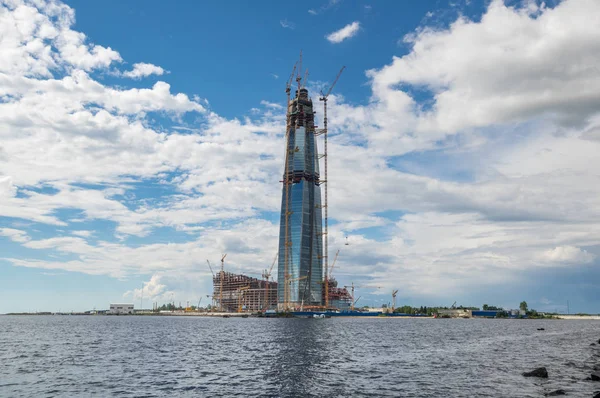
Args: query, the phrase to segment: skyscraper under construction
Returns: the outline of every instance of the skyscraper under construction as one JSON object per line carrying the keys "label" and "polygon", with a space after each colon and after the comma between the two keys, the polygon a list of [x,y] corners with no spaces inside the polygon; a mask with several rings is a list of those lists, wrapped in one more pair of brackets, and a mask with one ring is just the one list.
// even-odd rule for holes
{"label": "skyscraper under construction", "polygon": [[303,306],[323,305],[323,243],[321,193],[318,156],[315,135],[313,103],[306,88],[299,87],[294,98],[288,101],[287,108],[286,146],[280,225],[278,272],[278,308],[286,310]]}

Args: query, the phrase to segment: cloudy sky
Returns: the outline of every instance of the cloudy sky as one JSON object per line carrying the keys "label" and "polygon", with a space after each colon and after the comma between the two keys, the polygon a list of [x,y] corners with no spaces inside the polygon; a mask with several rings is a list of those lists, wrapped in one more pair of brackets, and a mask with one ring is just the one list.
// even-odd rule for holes
{"label": "cloudy sky", "polygon": [[378,305],[391,301],[391,289],[399,289],[399,303],[417,305],[490,304],[516,308],[521,299],[540,310],[577,311],[600,312],[600,4],[597,0],[531,1],[478,1],[384,2],[329,0],[301,2],[91,2],[80,0],[62,2],[0,0],[0,312],[105,309],[111,301],[139,302],[142,285],[145,301],[195,303],[212,291],[207,259],[216,264],[222,253],[228,253],[226,269],[257,275],[270,266],[276,252],[283,158],[285,83],[301,48],[309,71],[309,88],[313,94],[331,82],[342,65],[347,66],[330,100],[330,256],[341,250],[334,272],[341,284],[360,284],[361,304]]}

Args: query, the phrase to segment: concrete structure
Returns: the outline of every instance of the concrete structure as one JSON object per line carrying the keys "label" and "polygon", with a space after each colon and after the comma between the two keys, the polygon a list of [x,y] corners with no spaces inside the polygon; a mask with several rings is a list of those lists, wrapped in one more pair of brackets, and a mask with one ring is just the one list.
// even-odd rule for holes
{"label": "concrete structure", "polygon": [[463,318],[468,318],[472,317],[472,313],[471,310],[467,309],[442,309],[438,310],[438,316],[442,317]]}
{"label": "concrete structure", "polygon": [[[275,307],[277,302],[277,282],[269,282],[241,274],[235,274],[228,272],[223,272],[223,282],[221,285],[221,271],[213,277],[213,297],[216,301],[216,308],[226,312],[236,312],[240,311],[247,312],[252,312],[261,311]],[[223,303],[218,303],[221,296]],[[221,286],[223,286],[223,291],[221,295]]]}
{"label": "concrete structure", "polygon": [[280,225],[278,276],[278,305],[279,309],[298,308],[302,306],[323,306],[323,246],[322,213],[319,165],[315,133],[313,103],[306,88],[300,88],[293,99],[288,102],[286,145]]}
{"label": "concrete structure", "polygon": [[108,314],[115,315],[120,315],[133,314],[134,312],[134,304],[110,304],[110,308],[108,312]]}

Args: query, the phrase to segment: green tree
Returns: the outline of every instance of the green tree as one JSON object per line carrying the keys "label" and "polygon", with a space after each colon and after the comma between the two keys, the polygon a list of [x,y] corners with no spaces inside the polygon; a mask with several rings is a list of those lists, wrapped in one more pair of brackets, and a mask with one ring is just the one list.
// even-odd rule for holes
{"label": "green tree", "polygon": [[488,304],[483,304],[482,308],[484,311],[488,310]]}
{"label": "green tree", "polygon": [[520,310],[525,311],[527,311],[528,310],[528,306],[526,301],[522,301],[519,306]]}

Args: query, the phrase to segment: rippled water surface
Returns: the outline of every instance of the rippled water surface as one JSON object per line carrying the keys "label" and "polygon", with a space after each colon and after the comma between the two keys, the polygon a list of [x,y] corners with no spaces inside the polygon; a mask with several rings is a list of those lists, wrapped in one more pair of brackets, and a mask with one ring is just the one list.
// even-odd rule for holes
{"label": "rippled water surface", "polygon": [[[341,396],[479,397],[540,397],[553,390],[564,389],[570,396],[591,397],[595,391],[600,391],[600,383],[584,380],[600,362],[600,345],[589,346],[600,339],[600,321],[441,319],[253,319],[185,317],[32,316],[0,316],[0,397],[63,396],[74,397],[97,396]],[[521,377],[521,373],[538,366],[546,366],[550,375],[548,380]]]}

